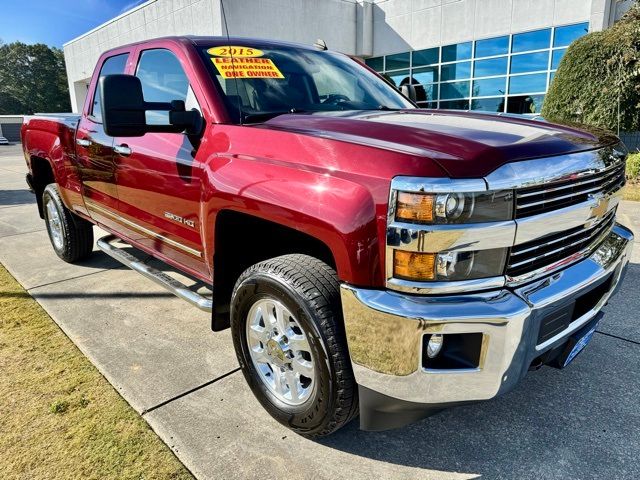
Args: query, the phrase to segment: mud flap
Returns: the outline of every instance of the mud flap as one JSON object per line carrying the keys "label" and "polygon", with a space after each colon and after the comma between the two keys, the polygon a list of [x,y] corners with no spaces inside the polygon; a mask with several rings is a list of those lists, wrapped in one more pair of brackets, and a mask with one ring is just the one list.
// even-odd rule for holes
{"label": "mud flap", "polygon": [[390,397],[359,385],[360,429],[368,431],[380,431],[404,427],[409,424],[433,415],[443,410],[444,406],[434,406],[400,400]]}

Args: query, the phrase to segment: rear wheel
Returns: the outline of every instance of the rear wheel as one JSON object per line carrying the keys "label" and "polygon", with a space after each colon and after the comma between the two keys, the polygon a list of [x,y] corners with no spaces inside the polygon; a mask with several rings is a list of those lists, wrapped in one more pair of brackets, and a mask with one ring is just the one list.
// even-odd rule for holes
{"label": "rear wheel", "polygon": [[269,413],[278,421],[300,434],[311,437],[328,435],[344,425],[357,415],[358,408],[357,388],[352,371],[345,339],[339,296],[339,286],[335,272],[329,266],[317,259],[304,255],[285,255],[252,266],[241,275],[234,288],[231,311],[231,328],[236,352],[245,377],[254,394]]}
{"label": "rear wheel", "polygon": [[43,193],[43,203],[45,220],[49,237],[55,253],[63,260],[69,263],[74,263],[87,257],[91,254],[93,247],[93,224],[73,214],[66,208],[61,199],[56,184],[48,184]]}

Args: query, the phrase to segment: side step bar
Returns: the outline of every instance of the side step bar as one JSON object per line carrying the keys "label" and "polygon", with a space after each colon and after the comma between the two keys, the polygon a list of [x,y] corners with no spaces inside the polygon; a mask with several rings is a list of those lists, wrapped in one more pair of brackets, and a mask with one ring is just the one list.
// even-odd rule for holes
{"label": "side step bar", "polygon": [[114,235],[109,235],[102,238],[97,241],[97,246],[105,253],[126,266],[148,278],[175,295],[191,304],[201,310],[208,312],[212,312],[213,308],[213,301],[191,290],[187,286],[163,272],[144,263],[124,250],[111,244],[116,241],[123,241]]}

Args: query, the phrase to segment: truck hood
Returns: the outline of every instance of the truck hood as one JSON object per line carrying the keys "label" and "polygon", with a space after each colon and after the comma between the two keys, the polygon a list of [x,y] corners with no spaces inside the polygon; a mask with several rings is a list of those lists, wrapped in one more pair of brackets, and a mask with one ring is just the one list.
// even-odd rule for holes
{"label": "truck hood", "polygon": [[494,115],[463,112],[432,110],[403,110],[397,111],[322,112],[310,114],[289,114],[279,116],[261,125],[261,128],[277,129],[396,151],[401,153],[429,158],[435,161],[453,178],[477,177],[486,175],[506,163],[528,159],[560,155],[593,149],[618,142],[617,138],[607,132],[572,128],[535,120]]}

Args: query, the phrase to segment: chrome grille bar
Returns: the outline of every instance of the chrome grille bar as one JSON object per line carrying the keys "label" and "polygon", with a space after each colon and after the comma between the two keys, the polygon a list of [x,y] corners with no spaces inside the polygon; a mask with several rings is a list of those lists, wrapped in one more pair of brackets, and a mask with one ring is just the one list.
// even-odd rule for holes
{"label": "chrome grille bar", "polygon": [[[512,258],[540,249],[540,248],[558,243],[570,238],[581,235],[582,236],[586,235],[588,232],[598,227],[598,225],[594,225],[589,229],[581,229],[572,233],[564,232],[557,238],[552,239],[544,243],[538,244],[538,241],[531,243],[535,243],[535,245],[527,248],[522,249],[522,245],[519,246],[512,249],[511,256]],[[613,214],[610,214],[609,221]],[[555,238],[559,235],[554,235]]]}
{"label": "chrome grille bar", "polygon": [[603,234],[607,233],[615,223],[615,212],[613,211],[597,224],[589,228],[579,227],[563,232],[544,237],[513,247],[507,267],[507,276],[514,278],[542,268],[564,258],[568,258],[586,248],[595,247],[601,239]]}
{"label": "chrome grille bar", "polygon": [[564,207],[577,204],[586,200],[588,196],[600,194],[605,195],[624,186],[625,181],[624,162],[606,170],[593,174],[550,184],[516,190],[516,218],[522,218],[543,213]]}
{"label": "chrome grille bar", "polygon": [[624,164],[622,165],[618,165],[597,174],[591,175],[585,180],[575,182],[560,186],[549,188],[544,188],[543,190],[527,192],[523,191],[518,193],[518,198],[524,198],[536,195],[544,194],[560,190],[579,186],[592,183],[597,181],[604,177],[608,177],[618,172],[622,169],[624,169]]}

